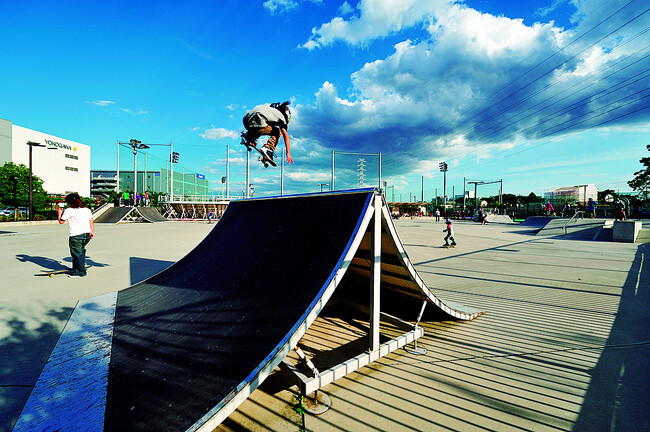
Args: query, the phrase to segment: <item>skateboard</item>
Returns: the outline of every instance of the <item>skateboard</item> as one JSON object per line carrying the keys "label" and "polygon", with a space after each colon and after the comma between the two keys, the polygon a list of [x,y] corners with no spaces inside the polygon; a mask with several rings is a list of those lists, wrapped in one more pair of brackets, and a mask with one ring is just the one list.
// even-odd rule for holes
{"label": "skateboard", "polygon": [[442,245],[441,248],[445,248],[447,249],[451,248],[455,248],[456,245]]}
{"label": "skateboard", "polygon": [[[56,275],[70,274],[74,270],[70,268],[65,269],[52,271],[50,270],[42,270],[43,273],[39,274],[35,274],[35,276],[44,276],[53,277]],[[93,266],[91,265],[86,267],[86,271],[87,270]]]}
{"label": "skateboard", "polygon": [[246,146],[249,152],[254,149],[260,154],[259,161],[263,163],[263,164],[266,169],[270,165],[277,167],[277,163],[273,160],[264,155],[261,150],[257,147],[255,143],[252,143],[247,140],[242,133],[242,137],[241,144]]}

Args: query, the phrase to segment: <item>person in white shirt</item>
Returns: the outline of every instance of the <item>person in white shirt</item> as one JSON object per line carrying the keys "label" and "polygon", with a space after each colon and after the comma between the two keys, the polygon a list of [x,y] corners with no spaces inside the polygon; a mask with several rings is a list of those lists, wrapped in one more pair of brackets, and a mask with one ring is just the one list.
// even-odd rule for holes
{"label": "person in white shirt", "polygon": [[73,278],[82,277],[86,276],[86,268],[85,264],[86,246],[94,235],[94,223],[91,210],[84,206],[79,195],[75,193],[71,193],[66,196],[65,201],[69,207],[64,210],[60,207],[57,208],[58,218],[59,223],[63,224],[68,221],[70,231],[69,246],[73,262],[72,271],[68,277]]}

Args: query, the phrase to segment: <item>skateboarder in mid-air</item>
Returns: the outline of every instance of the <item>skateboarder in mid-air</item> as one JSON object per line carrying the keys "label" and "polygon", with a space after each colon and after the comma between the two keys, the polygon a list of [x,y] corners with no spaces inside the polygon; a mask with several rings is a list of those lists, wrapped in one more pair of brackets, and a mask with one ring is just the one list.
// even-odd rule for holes
{"label": "skateboarder in mid-air", "polygon": [[[452,226],[452,222],[451,220],[447,218],[446,221],[447,228],[442,231],[448,233],[444,239],[446,243],[442,246],[447,248],[450,247],[454,247],[457,245],[455,240],[454,237],[454,231]],[[449,242],[451,239],[451,245]]]}
{"label": "skateboarder in mid-air", "polygon": [[258,150],[272,162],[275,155],[275,150],[281,136],[283,137],[287,152],[287,163],[292,165],[293,161],[290,152],[290,139],[287,131],[288,125],[291,119],[291,113],[289,109],[289,101],[282,103],[274,103],[270,105],[259,105],[247,112],[243,119],[243,123],[246,129],[242,134],[242,143],[251,149],[251,146],[257,148],[257,139],[264,134],[270,136],[269,141]]}

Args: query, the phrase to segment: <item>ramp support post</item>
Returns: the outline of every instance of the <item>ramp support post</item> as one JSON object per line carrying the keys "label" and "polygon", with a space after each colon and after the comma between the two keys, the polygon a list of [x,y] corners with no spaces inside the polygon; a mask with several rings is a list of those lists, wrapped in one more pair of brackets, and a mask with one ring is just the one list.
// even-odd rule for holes
{"label": "ramp support post", "polygon": [[370,297],[369,349],[371,353],[375,352],[379,349],[380,343],[379,331],[380,319],[380,291],[381,269],[381,216],[382,198],[380,194],[374,194],[374,213],[371,231],[371,256]]}
{"label": "ramp support post", "polygon": [[[416,355],[423,355],[427,352],[425,348],[418,348],[417,343],[417,339],[413,340],[414,345],[413,350],[405,347],[405,351],[411,354]],[[426,306],[428,301],[425,299],[423,302],[420,312],[416,320],[414,327],[415,332],[419,327],[418,325],[423,315]]]}

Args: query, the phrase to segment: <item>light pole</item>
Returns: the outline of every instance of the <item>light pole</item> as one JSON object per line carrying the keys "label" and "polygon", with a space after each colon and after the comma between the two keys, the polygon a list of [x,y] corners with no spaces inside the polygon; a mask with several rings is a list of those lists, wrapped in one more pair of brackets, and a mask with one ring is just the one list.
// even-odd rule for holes
{"label": "light pole", "polygon": [[323,190],[324,185],[325,186],[329,186],[329,184],[325,183],[320,183],[316,185],[320,186],[320,191],[322,194]]}
{"label": "light pole", "polygon": [[[33,222],[33,180],[32,157],[32,151],[33,147],[46,147],[46,146],[42,144],[28,140],[26,144],[29,146],[29,209],[28,207],[29,215],[29,220]],[[49,150],[56,150],[56,147],[47,147]]]}
{"label": "light pole", "polygon": [[446,217],[447,212],[446,203],[446,173],[448,169],[448,164],[444,161],[439,163],[439,167],[441,172],[443,172],[443,206]]}
{"label": "light pole", "polygon": [[[138,149],[149,149],[149,145],[143,144],[139,140],[131,139],[129,143],[132,149],[134,157],[134,193],[136,196],[138,192],[137,177],[137,153]],[[145,177],[146,175],[146,168],[145,170]]]}

